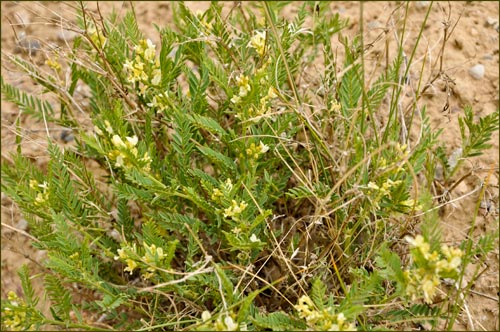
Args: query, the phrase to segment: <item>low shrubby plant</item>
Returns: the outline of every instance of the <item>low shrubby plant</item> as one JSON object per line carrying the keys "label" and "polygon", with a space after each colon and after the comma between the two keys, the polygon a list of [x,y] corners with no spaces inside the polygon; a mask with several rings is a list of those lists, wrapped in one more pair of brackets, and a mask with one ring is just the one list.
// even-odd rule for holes
{"label": "low shrubby plant", "polygon": [[[17,151],[2,161],[2,189],[21,209],[36,248],[47,252],[44,275],[31,275],[25,266],[20,272],[24,295],[12,293],[2,301],[2,328],[15,330],[48,328],[100,330],[336,330],[395,329],[405,324],[430,322],[434,328],[442,321],[450,329],[471,286],[461,283],[467,263],[479,263],[494,246],[495,237],[491,233],[477,240],[471,237],[454,246],[441,243],[435,185],[436,168],[444,169],[448,186],[463,163],[450,164],[438,132],[432,129],[424,107],[415,102],[405,114],[400,106],[412,57],[405,60],[402,41],[375,81],[367,82],[364,58],[366,48],[361,37],[349,38],[341,33],[347,22],[325,10],[329,3],[300,3],[295,18],[289,21],[280,14],[284,3],[270,2],[244,4],[252,10],[232,10],[223,16],[222,5],[213,1],[205,12],[193,13],[181,2],[174,2],[174,25],[157,28],[156,37],[142,35],[133,12],[100,20],[82,5],[78,10],[78,35],[69,49],[61,48],[48,53],[44,65],[8,53],[2,55],[58,100],[58,108],[41,97],[28,94],[2,80],[2,97],[18,106],[21,113],[45,123],[72,129],[75,143],[63,146],[47,134],[49,163],[42,169],[23,154],[23,135],[17,137]],[[460,161],[481,154],[498,125],[498,112],[476,120],[471,108],[465,108],[461,123],[462,145]],[[36,298],[30,281],[42,277],[47,299]],[[50,302],[51,317],[44,315],[37,305],[41,300]],[[323,71],[311,74],[312,62],[321,63]],[[88,89],[88,100],[78,94],[82,87]],[[404,35],[404,24],[396,33]]]}

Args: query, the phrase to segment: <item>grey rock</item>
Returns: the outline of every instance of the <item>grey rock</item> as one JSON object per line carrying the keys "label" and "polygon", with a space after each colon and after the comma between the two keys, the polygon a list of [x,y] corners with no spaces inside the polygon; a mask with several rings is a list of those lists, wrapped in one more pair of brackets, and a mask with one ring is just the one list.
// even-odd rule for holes
{"label": "grey rock", "polygon": [[478,64],[469,69],[469,73],[474,79],[479,80],[483,78],[485,73],[485,70],[484,65],[480,64]]}
{"label": "grey rock", "polygon": [[64,141],[66,143],[70,142],[74,140],[74,135],[73,135],[71,130],[69,130],[63,129],[60,136],[62,141]]}
{"label": "grey rock", "polygon": [[26,36],[24,32],[23,32],[19,34],[17,43],[14,52],[18,53],[22,52],[27,53],[30,55],[35,55],[37,51],[41,48],[40,42],[38,40],[27,37]]}

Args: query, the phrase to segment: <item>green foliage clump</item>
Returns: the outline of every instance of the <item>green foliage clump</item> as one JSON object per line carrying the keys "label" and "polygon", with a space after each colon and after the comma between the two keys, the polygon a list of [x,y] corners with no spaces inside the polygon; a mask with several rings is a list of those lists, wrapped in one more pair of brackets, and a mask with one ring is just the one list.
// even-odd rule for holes
{"label": "green foliage clump", "polygon": [[[2,161],[2,190],[18,204],[27,220],[37,248],[48,251],[48,259],[43,263],[49,272],[43,278],[52,318],[39,311],[27,268],[21,271],[24,300],[11,293],[2,303],[2,326],[11,329],[52,328],[98,330],[205,330],[348,330],[398,327],[401,322],[428,320],[434,323],[454,311],[435,299],[445,277],[457,282],[474,252],[441,245],[430,193],[433,182],[419,183],[419,174],[432,178],[438,161],[445,158],[438,146],[439,132],[432,131],[425,110],[419,113],[421,121],[401,122],[395,112],[401,94],[403,46],[372,85],[365,81],[363,42],[358,36],[351,41],[340,33],[347,24],[338,14],[318,15],[323,4],[301,3],[294,20],[286,20],[280,15],[284,2],[253,3],[247,11],[232,10],[228,17],[222,16],[222,5],[214,1],[204,13],[193,13],[181,2],[173,3],[174,26],[157,27],[158,45],[143,36],[132,12],[98,22],[83,6],[78,12],[80,34],[64,56],[70,75],[63,74],[57,54],[47,60],[47,73],[19,56],[9,55],[9,59],[61,102],[57,110],[42,98],[30,95],[1,80],[2,98],[17,105],[21,112],[40,120],[72,128],[76,145],[64,149],[49,137],[47,169],[40,169],[22,154],[22,137],[18,136],[18,148],[9,161]],[[466,108],[461,124],[463,158],[474,157],[489,147],[487,142],[498,127],[498,112],[474,123],[471,108]],[[325,70],[303,85],[310,64],[321,59]],[[88,86],[91,101],[85,106],[75,98],[76,86]],[[404,123],[422,127],[417,141],[400,134],[411,130]],[[339,39],[345,57],[340,61],[332,41]],[[382,127],[378,111],[384,107],[391,110]],[[96,162],[103,176],[87,169],[90,161]],[[79,296],[72,285],[90,291],[86,297]],[[492,250],[491,240],[476,244],[486,250]],[[414,234],[423,216],[422,235]]]}

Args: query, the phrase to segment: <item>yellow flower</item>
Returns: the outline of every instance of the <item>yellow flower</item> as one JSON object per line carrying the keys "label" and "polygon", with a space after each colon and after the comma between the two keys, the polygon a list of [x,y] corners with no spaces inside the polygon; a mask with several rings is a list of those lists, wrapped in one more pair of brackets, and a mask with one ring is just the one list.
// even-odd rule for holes
{"label": "yellow flower", "polygon": [[230,101],[234,104],[238,104],[241,100],[241,97],[237,95],[234,95],[231,99]]}
{"label": "yellow flower", "polygon": [[269,146],[265,145],[261,140],[258,146],[257,146],[253,143],[251,143],[250,147],[246,149],[247,155],[252,158],[254,159],[258,159],[260,155],[265,153],[269,150]]}
{"label": "yellow flower", "polygon": [[160,84],[161,80],[161,70],[157,69],[156,69],[154,70],[153,71],[153,77],[151,81],[151,84],[155,86],[158,86]]}
{"label": "yellow flower", "polygon": [[119,153],[116,158],[115,166],[118,167],[123,167],[124,165],[124,155],[121,153]]}
{"label": "yellow flower", "polygon": [[414,248],[418,248],[425,258],[429,257],[429,254],[430,246],[424,239],[421,235],[417,235],[415,239],[412,238],[408,236],[405,237],[405,240]]}
{"label": "yellow flower", "polygon": [[434,275],[432,276],[426,275],[423,282],[422,282],[421,286],[424,296],[424,301],[429,304],[431,304],[432,300],[435,295],[437,288],[437,287],[440,283],[438,276]]}
{"label": "yellow flower", "polygon": [[211,199],[215,201],[217,201],[219,198],[224,196],[221,190],[217,188],[216,187],[213,191],[212,196],[211,194]]}
{"label": "yellow flower", "polygon": [[[144,51],[144,59],[151,62],[155,59],[156,51],[156,47],[152,42],[150,39],[147,39],[144,46],[146,46],[145,50]],[[143,41],[142,41],[143,43],[145,42]]]}
{"label": "yellow flower", "polygon": [[156,274],[153,272],[147,272],[143,274],[143,277],[146,281],[147,280],[153,277]]}
{"label": "yellow flower", "polygon": [[227,331],[236,331],[238,328],[238,323],[234,322],[234,321],[231,316],[230,317],[229,315],[224,318],[224,323],[227,328]]}
{"label": "yellow flower", "polygon": [[233,187],[232,180],[229,178],[227,178],[225,183],[224,185],[224,189],[227,191],[231,191]]}
{"label": "yellow flower", "polygon": [[437,265],[440,270],[444,270],[446,272],[450,272],[454,270],[457,270],[461,263],[461,258],[463,254],[463,253],[460,249],[456,248],[451,248],[444,244],[441,248],[441,252],[442,252],[446,259],[439,261]]}
{"label": "yellow flower", "polygon": [[38,190],[38,186],[39,184],[37,180],[32,180],[34,179],[30,180],[29,181],[29,187],[32,189]]}
{"label": "yellow flower", "polygon": [[212,317],[210,312],[208,311],[203,311],[201,317],[203,322],[209,321],[208,320]]}
{"label": "yellow flower", "polygon": [[8,292],[8,300],[10,301],[14,301],[18,300],[18,298],[17,294],[13,291],[12,290]]}
{"label": "yellow flower", "polygon": [[236,78],[236,82],[239,87],[239,96],[242,97],[246,96],[251,89],[248,76],[246,76],[242,74],[241,74]]}
{"label": "yellow flower", "polygon": [[298,304],[294,305],[295,309],[299,312],[299,317],[308,319],[307,318],[312,314],[312,310],[314,307],[314,305],[312,301],[308,296],[304,295],[300,298],[299,297]]}
{"label": "yellow flower", "polygon": [[266,51],[265,42],[266,44],[266,31],[262,32],[256,31],[253,37],[251,37],[249,44],[248,42],[248,47],[254,48],[261,57],[263,57]]}
{"label": "yellow flower", "polygon": [[341,111],[341,104],[336,100],[335,100],[331,107],[331,111],[333,112],[337,112]]}
{"label": "yellow flower", "polygon": [[271,86],[272,87],[269,87],[267,95],[267,98],[272,99],[277,98],[277,93],[275,92],[277,92],[275,88]]}
{"label": "yellow flower", "polygon": [[118,135],[114,135],[111,140],[111,141],[115,147],[120,148],[126,148],[126,146],[122,139]]}
{"label": "yellow flower", "polygon": [[56,57],[52,59],[50,58],[45,61],[45,62],[48,66],[57,71],[61,70],[61,66],[59,62],[57,61],[58,59],[58,57]]}
{"label": "yellow flower", "polygon": [[35,199],[35,205],[40,206],[47,202],[49,197],[48,198],[48,193],[38,193]]}
{"label": "yellow flower", "polygon": [[124,260],[128,258],[128,257],[124,249],[122,248],[117,250],[118,256],[114,256],[115,261],[116,260],[120,259]]}
{"label": "yellow flower", "polygon": [[137,268],[138,264],[134,260],[130,259],[126,259],[127,267],[123,270],[126,271],[124,272],[129,271],[130,275],[132,275],[135,268]]}
{"label": "yellow flower", "polygon": [[242,202],[238,204],[235,200],[232,200],[232,205],[224,210],[224,214],[223,214],[225,218],[230,217],[236,221],[240,214],[244,211],[247,206],[247,203],[243,201]]}
{"label": "yellow flower", "polygon": [[106,131],[110,134],[114,134],[112,133],[114,132],[112,127],[109,121],[107,120],[104,121],[106,127]]}
{"label": "yellow flower", "polygon": [[262,154],[267,152],[269,149],[270,148],[261,141],[260,142],[260,146],[259,144],[260,149],[260,153]]}
{"label": "yellow flower", "polygon": [[415,204],[415,202],[413,199],[410,199],[402,201],[399,203],[407,208],[413,208],[414,206],[415,205],[415,209],[416,210],[421,210],[422,208],[422,206],[420,205],[416,205]]}
{"label": "yellow flower", "polygon": [[153,263],[157,261],[161,261],[164,257],[163,249],[160,247],[156,247],[155,243],[150,245],[152,246],[148,246],[145,242],[144,244],[144,248],[145,246],[146,251],[145,255],[141,258],[147,263]]}
{"label": "yellow flower", "polygon": [[130,149],[136,145],[138,141],[138,137],[135,135],[132,137],[126,137],[127,142],[126,146]]}
{"label": "yellow flower", "polygon": [[96,28],[95,26],[91,26],[88,30],[88,34],[91,40],[95,45],[96,46],[101,49],[104,48],[105,44],[107,39],[104,36],[101,30]]}
{"label": "yellow flower", "polygon": [[260,239],[254,234],[253,233],[249,239],[251,242],[260,242]]}

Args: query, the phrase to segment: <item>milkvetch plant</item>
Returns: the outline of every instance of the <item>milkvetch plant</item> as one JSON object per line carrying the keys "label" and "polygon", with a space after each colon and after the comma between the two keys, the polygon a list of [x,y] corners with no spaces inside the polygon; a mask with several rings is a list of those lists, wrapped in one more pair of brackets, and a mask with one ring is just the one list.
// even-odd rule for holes
{"label": "milkvetch plant", "polygon": [[[183,2],[172,3],[174,23],[156,28],[155,36],[145,36],[139,29],[133,11],[99,21],[81,2],[75,28],[81,33],[66,51],[52,54],[42,66],[20,56],[2,53],[6,59],[59,99],[55,109],[40,96],[32,96],[2,80],[2,96],[26,114],[52,124],[73,128],[75,144],[63,146],[47,135],[49,163],[42,170],[23,154],[23,136],[18,136],[17,151],[2,161],[2,190],[14,200],[28,221],[34,246],[47,252],[46,275],[31,276],[25,267],[20,272],[24,293],[2,299],[2,327],[13,329],[50,328],[90,330],[354,330],[396,328],[427,319],[437,326],[439,319],[454,316],[459,304],[436,301],[445,279],[458,286],[452,291],[461,296],[468,292],[459,283],[467,263],[478,262],[469,242],[451,245],[441,243],[433,190],[436,166],[446,164],[450,179],[455,172],[439,144],[439,132],[432,130],[426,111],[414,106],[408,116],[415,120],[402,122],[395,115],[403,90],[403,38],[374,83],[366,82],[362,36],[350,39],[341,34],[348,22],[327,11],[328,2],[292,4],[299,9],[292,20],[283,18],[281,2],[249,3],[222,16],[223,4],[213,1],[205,12],[192,13]],[[462,120],[463,158],[473,157],[488,148],[487,142],[497,129],[498,112],[475,121],[468,108]],[[43,278],[52,317],[44,315],[32,290],[31,278]],[[484,253],[493,248],[494,237],[486,236],[475,243]],[[86,105],[76,98],[77,86],[90,89],[90,101]],[[324,68],[311,77],[305,73],[314,61],[322,61]],[[418,138],[400,134],[409,131],[418,127]],[[390,110],[382,126],[380,109]],[[91,160],[99,172],[87,169]],[[89,291],[82,297],[78,289]]]}

